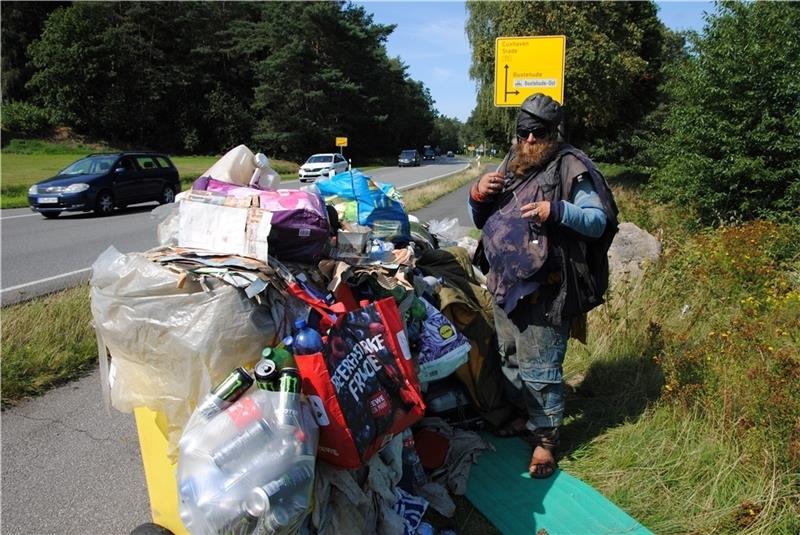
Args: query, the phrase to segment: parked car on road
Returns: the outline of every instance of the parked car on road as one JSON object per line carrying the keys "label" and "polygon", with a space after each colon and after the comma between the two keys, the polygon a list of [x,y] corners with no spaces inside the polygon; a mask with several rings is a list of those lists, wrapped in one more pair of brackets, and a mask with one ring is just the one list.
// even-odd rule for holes
{"label": "parked car on road", "polygon": [[453,151],[447,151],[446,156],[446,157],[451,158],[455,157]]}
{"label": "parked car on road", "polygon": [[415,149],[405,149],[407,150],[402,150],[398,158],[398,167],[411,166],[419,166],[421,162],[420,153]]}
{"label": "parked car on road", "polygon": [[130,204],[157,201],[162,204],[172,202],[181,189],[178,170],[166,155],[147,152],[124,152],[91,154],[71,164],[54,176],[31,186],[28,192],[28,201],[31,209],[47,218],[55,218],[63,211],[93,211],[100,216],[110,215],[115,207],[122,208]]}
{"label": "parked car on road", "polygon": [[300,182],[312,182],[320,177],[327,178],[332,169],[337,174],[347,170],[349,165],[343,155],[336,153],[323,153],[321,154],[315,154],[308,158],[306,162],[299,168],[298,175]]}

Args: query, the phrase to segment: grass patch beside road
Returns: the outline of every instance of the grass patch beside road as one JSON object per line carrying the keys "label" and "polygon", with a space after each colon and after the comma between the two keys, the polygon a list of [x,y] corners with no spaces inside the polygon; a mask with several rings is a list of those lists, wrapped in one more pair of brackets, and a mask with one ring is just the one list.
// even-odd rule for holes
{"label": "grass patch beside road", "polygon": [[41,394],[53,386],[77,378],[94,367],[97,360],[96,342],[91,320],[88,284],[75,287],[24,303],[9,306],[2,309],[2,351],[0,371],[2,379],[2,405],[6,406],[25,397]]}

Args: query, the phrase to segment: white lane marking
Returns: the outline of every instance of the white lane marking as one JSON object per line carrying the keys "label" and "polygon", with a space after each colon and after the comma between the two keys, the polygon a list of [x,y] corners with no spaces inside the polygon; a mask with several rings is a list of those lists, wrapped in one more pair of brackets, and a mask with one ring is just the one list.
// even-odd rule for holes
{"label": "white lane marking", "polygon": [[85,268],[83,269],[77,270],[70,272],[57,275],[18,285],[7,288],[3,288],[0,292],[5,292],[22,289],[31,286],[78,274],[89,271],[91,271],[91,268]]}
{"label": "white lane marking", "polygon": [[41,214],[35,213],[29,213],[31,214],[16,215],[12,216],[0,217],[0,220],[15,219],[15,218],[30,217],[39,215]]}
{"label": "white lane marking", "polygon": [[436,176],[432,177],[410,184],[399,187],[398,190],[403,191],[414,187],[420,185],[442,178],[462,172],[470,167],[468,163],[465,167]]}

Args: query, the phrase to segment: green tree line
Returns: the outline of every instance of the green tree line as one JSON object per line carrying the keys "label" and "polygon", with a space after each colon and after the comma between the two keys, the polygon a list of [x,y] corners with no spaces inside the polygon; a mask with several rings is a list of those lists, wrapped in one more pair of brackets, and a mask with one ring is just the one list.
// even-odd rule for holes
{"label": "green tree line", "polygon": [[376,24],[363,8],[342,2],[80,2],[65,4],[3,2],[3,128],[13,133],[40,134],[55,124],[70,126],[77,132],[122,146],[148,147],[171,152],[216,153],[245,142],[278,157],[299,160],[316,151],[333,149],[335,136],[348,136],[350,156],[367,157],[395,154],[400,148],[442,143],[435,136],[439,118],[428,90],[422,83],[409,78],[406,64],[387,55],[385,43],[395,26]]}

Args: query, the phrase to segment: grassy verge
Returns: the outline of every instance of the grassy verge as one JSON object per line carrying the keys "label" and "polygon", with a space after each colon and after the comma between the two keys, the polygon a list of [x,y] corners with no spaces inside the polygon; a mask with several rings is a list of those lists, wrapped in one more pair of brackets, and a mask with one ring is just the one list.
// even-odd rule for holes
{"label": "grassy verge", "polygon": [[96,342],[91,322],[88,285],[84,284],[24,303],[2,308],[2,405],[6,406],[24,397],[40,394],[53,386],[76,378],[93,368],[97,360]]}
{"label": "grassy verge", "polygon": [[590,343],[571,345],[565,365],[567,379],[583,379],[569,400],[563,439],[566,455],[561,467],[586,480],[656,533],[800,533],[800,487],[797,476],[800,459],[800,353],[800,246],[795,239],[799,226],[758,221],[714,230],[695,229],[685,209],[650,204],[638,193],[644,176],[607,168],[624,219],[631,220],[663,238],[664,256],[641,283],[614,287],[608,304],[590,314]]}

